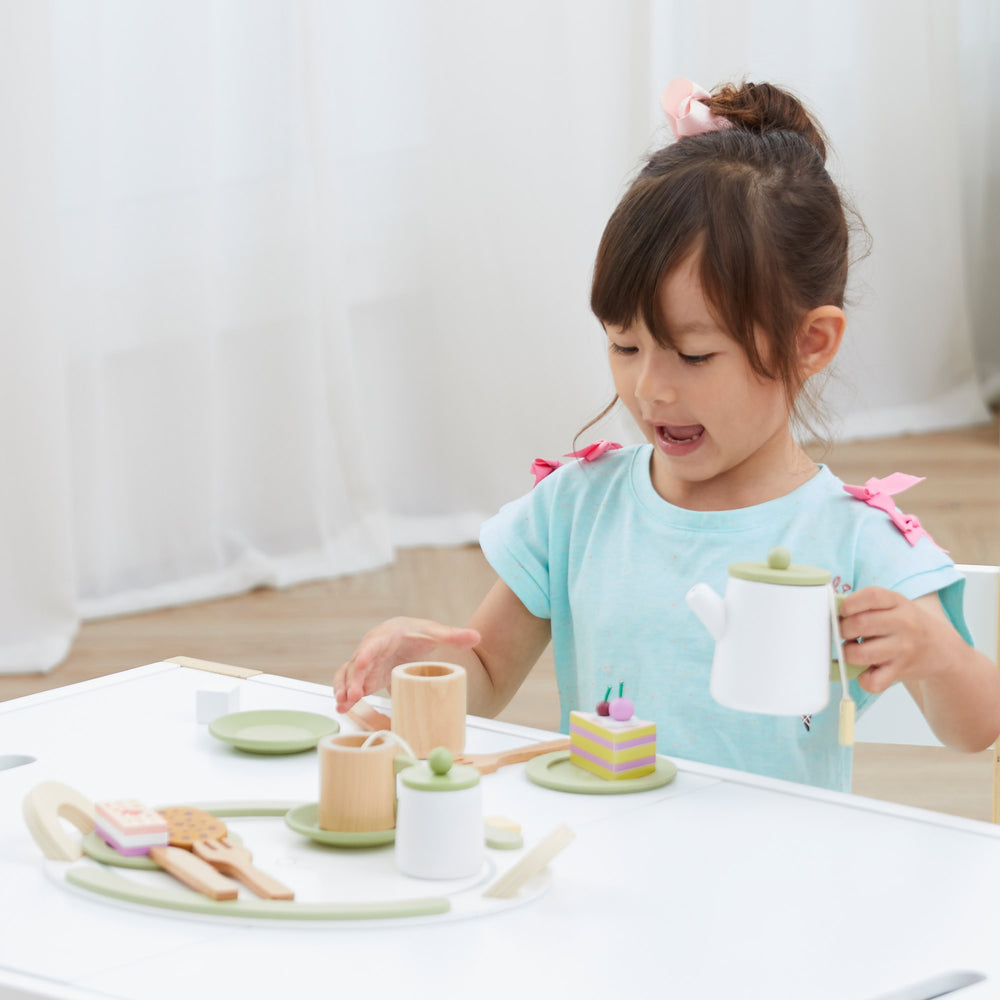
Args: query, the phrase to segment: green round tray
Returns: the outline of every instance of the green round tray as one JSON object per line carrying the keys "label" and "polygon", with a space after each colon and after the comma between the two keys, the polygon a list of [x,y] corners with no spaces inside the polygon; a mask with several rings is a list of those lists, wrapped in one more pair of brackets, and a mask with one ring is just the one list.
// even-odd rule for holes
{"label": "green round tray", "polygon": [[294,831],[322,844],[341,847],[360,848],[380,846],[393,843],[395,839],[395,828],[376,831],[354,832],[331,831],[320,827],[318,819],[318,803],[308,803],[289,810],[284,817],[286,825]]}
{"label": "green round tray", "polygon": [[[264,899],[213,900],[185,888],[163,888],[136,882],[124,877],[116,868],[145,868],[153,863],[146,857],[125,857],[112,850],[94,833],[84,838],[84,849],[90,859],[114,865],[114,869],[74,866],[65,871],[66,882],[80,889],[131,904],[198,914],[241,918],[337,921],[411,918],[446,914],[452,909],[448,897],[435,897],[365,902],[306,902]],[[224,803],[199,803],[198,807],[218,817],[284,816],[289,811],[289,803],[273,802],[228,802]],[[97,857],[88,847],[102,855],[101,847],[106,848],[114,857]],[[90,838],[100,843],[94,847]]]}
{"label": "green round tray", "polygon": [[662,787],[672,781],[677,773],[676,765],[667,758],[657,755],[655,771],[640,777],[616,781],[604,779],[571,763],[569,751],[562,750],[539,756],[528,762],[525,772],[531,781],[543,787],[555,790],[583,794],[628,794]]}
{"label": "green round tray", "polygon": [[242,751],[259,754],[288,754],[301,752],[313,749],[324,736],[338,732],[340,727],[336,720],[320,714],[289,710],[256,710],[229,714],[213,720],[209,725],[209,732],[218,739]]}

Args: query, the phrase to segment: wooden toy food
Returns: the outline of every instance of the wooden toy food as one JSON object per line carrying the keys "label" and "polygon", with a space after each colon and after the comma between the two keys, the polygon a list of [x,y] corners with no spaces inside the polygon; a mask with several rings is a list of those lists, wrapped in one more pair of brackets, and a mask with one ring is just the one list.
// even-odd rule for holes
{"label": "wooden toy food", "polygon": [[619,696],[609,701],[610,689],[593,714],[576,711],[570,712],[570,763],[607,780],[615,781],[638,778],[656,771],[656,723],[633,718],[634,704],[622,694],[623,685],[619,686]]}
{"label": "wooden toy food", "polygon": [[217,839],[226,836],[227,828],[224,822],[204,810],[188,806],[174,806],[158,810],[166,821],[169,829],[169,844],[190,851],[195,841]]}
{"label": "wooden toy food", "polygon": [[110,846],[124,856],[135,856],[147,854],[151,847],[168,844],[168,823],[162,815],[134,799],[101,802],[95,803],[95,832]]}

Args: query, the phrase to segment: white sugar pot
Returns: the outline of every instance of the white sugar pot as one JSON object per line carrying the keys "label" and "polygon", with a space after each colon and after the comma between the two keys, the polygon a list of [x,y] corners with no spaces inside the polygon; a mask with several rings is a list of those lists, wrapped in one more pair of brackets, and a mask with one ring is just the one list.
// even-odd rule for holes
{"label": "white sugar pot", "polygon": [[728,566],[728,580],[724,599],[703,582],[692,586],[685,599],[715,640],[710,686],[711,695],[722,705],[739,710],[774,715],[808,715],[822,710],[829,701],[835,613],[828,570],[791,563],[789,550],[779,546],[771,551],[766,562],[737,562]]}
{"label": "white sugar pot", "polygon": [[485,859],[482,796],[479,771],[471,766],[454,764],[452,754],[444,747],[437,747],[430,752],[426,762],[419,762],[401,771],[398,776],[398,799],[395,844],[395,860],[397,868],[406,875],[429,879],[460,879],[480,873]]}

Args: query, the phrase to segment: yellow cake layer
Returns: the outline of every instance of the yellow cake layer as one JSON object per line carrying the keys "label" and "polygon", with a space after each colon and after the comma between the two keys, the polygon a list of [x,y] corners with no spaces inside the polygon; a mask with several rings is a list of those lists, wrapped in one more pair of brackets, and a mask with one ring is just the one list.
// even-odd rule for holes
{"label": "yellow cake layer", "polygon": [[586,770],[605,780],[626,780],[639,777],[653,772],[656,766],[655,761],[629,770],[616,772],[607,767],[600,766],[570,751],[570,762],[576,766]]}
{"label": "yellow cake layer", "polygon": [[579,733],[571,733],[571,747],[576,747],[611,763],[626,763],[630,761],[644,758],[655,754],[656,746],[655,741],[651,740],[638,746],[618,749],[607,747],[596,742]]}

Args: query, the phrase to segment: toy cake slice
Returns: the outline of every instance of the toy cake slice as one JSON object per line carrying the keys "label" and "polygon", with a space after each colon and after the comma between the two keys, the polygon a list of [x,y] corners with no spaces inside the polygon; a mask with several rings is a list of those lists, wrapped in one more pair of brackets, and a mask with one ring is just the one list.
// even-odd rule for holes
{"label": "toy cake slice", "polygon": [[606,780],[626,780],[652,773],[656,768],[656,723],[634,718],[632,702],[620,696],[612,702],[609,711],[607,701],[600,703],[596,713],[570,712],[570,762]]}
{"label": "toy cake slice", "polygon": [[161,814],[145,806],[135,799],[95,803],[95,832],[110,846],[124,856],[136,856],[148,853],[151,847],[167,845],[169,833],[167,821]]}

